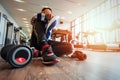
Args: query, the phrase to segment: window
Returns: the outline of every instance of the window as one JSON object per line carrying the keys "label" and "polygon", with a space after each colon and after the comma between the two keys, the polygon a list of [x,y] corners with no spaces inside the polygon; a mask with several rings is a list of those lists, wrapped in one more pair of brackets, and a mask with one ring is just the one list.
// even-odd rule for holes
{"label": "window", "polygon": [[120,0],[118,0],[118,4],[120,5]]}
{"label": "window", "polygon": [[111,0],[111,7],[113,7],[117,5],[117,0]]}
{"label": "window", "polygon": [[[119,38],[120,33],[120,29],[116,31],[117,30],[112,27],[116,27],[116,25],[114,25],[115,21],[120,21],[120,0],[106,0],[106,1],[95,8],[79,17],[74,21],[72,22],[75,22],[74,35],[78,35],[77,34],[80,30],[81,32],[96,31],[96,32],[98,31],[99,32],[100,31],[99,35],[98,33],[94,36],[89,36],[88,41],[90,40],[92,41],[96,41],[97,39],[97,43],[98,42],[113,43],[117,41],[117,42],[119,41],[120,43],[120,36]],[[111,30],[112,29],[112,32],[108,30]],[[93,43],[95,42],[91,42],[89,43]],[[78,30],[79,28],[79,31]]]}
{"label": "window", "polygon": [[118,7],[118,19],[120,19],[120,4]]}

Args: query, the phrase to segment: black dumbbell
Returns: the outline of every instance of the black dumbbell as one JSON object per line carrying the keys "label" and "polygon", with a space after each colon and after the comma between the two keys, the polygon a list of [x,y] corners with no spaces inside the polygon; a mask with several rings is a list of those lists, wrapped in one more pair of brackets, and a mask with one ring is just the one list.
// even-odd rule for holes
{"label": "black dumbbell", "polygon": [[2,48],[0,53],[2,58],[7,61],[7,52],[9,52],[9,50],[15,45],[11,44],[9,45],[7,45]]}
{"label": "black dumbbell", "polygon": [[31,51],[30,47],[23,45],[6,45],[8,46],[4,46],[1,50],[1,57],[8,62],[9,62],[9,64],[16,68],[24,67],[25,66],[31,61],[32,57],[32,49]]}

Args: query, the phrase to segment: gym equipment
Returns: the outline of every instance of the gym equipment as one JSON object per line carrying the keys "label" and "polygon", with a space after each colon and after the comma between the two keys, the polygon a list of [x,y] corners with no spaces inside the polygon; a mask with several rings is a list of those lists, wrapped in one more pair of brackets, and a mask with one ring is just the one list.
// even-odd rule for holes
{"label": "gym equipment", "polygon": [[12,45],[8,45],[2,48],[0,53],[2,58],[7,61],[7,57],[6,59],[7,55],[7,52],[15,45],[10,44]]}
{"label": "gym equipment", "polygon": [[64,55],[68,55],[72,53],[73,49],[70,43],[66,42],[61,42],[49,40],[48,43],[52,46],[53,52],[54,52],[56,56],[60,57]]}
{"label": "gym equipment", "polygon": [[2,48],[0,54],[1,52],[1,57],[8,62],[9,62],[10,65],[12,65],[12,67],[16,68],[20,68],[25,66],[31,61],[32,57],[32,51],[28,46],[22,45],[14,45],[10,44],[12,45],[7,45]]}
{"label": "gym equipment", "polygon": [[78,58],[79,60],[83,60],[82,61],[87,59],[87,55],[84,53],[80,51],[75,51],[71,57],[74,58]]}
{"label": "gym equipment", "polygon": [[47,40],[50,39],[52,29],[58,24],[59,20],[59,16],[54,16],[50,21],[48,24],[47,28],[46,29],[46,36]]}
{"label": "gym equipment", "polygon": [[73,48],[71,43],[69,41],[69,35],[72,33],[70,31],[61,29],[56,29],[58,30],[54,29],[52,32],[51,36],[51,40],[48,41],[48,43],[52,46],[53,52],[54,52],[56,56],[61,57],[59,56],[67,55],[71,54],[73,52]]}

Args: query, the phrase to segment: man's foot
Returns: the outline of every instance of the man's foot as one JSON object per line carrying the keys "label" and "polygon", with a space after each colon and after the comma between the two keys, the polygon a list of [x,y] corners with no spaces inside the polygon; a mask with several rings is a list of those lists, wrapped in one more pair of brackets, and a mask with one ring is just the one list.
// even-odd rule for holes
{"label": "man's foot", "polygon": [[31,47],[31,49],[33,53],[33,57],[41,57],[41,52],[34,47]]}
{"label": "man's foot", "polygon": [[51,65],[56,63],[60,61],[59,60],[55,54],[54,54],[50,45],[47,44],[43,46],[42,49],[42,59],[43,57],[42,63],[47,65]]}

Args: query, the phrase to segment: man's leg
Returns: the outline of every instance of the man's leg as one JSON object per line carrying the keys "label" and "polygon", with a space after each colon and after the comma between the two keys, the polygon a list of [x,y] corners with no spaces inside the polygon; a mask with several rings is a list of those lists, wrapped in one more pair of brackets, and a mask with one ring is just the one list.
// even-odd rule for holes
{"label": "man's leg", "polygon": [[39,50],[43,51],[42,52],[42,55],[41,55],[43,59],[43,63],[46,64],[53,64],[59,61],[57,58],[57,57],[53,52],[51,46],[47,43],[46,36],[43,26],[44,28],[45,26],[43,22],[40,22],[36,21],[34,27],[34,31],[37,38],[37,42],[39,46]]}

